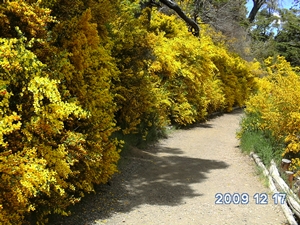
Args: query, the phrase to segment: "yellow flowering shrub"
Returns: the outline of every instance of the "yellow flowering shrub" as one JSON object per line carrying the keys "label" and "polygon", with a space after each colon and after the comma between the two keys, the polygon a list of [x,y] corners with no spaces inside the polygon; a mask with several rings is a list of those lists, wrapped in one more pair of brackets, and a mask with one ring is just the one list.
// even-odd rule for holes
{"label": "yellow flowering shrub", "polygon": [[61,81],[61,87],[66,99],[78,102],[82,107],[90,112],[90,117],[81,122],[75,121],[70,121],[67,126],[81,132],[86,136],[87,156],[81,158],[81,162],[74,165],[74,169],[80,171],[75,180],[70,181],[80,190],[88,192],[93,191],[93,184],[106,183],[111,176],[117,171],[116,163],[119,159],[118,148],[118,142],[111,138],[111,134],[117,130],[114,117],[116,106],[114,102],[114,94],[112,91],[112,79],[117,79],[118,70],[107,46],[102,45],[97,29],[97,24],[92,22],[92,10],[87,8],[81,15],[77,15],[69,20],[62,21],[53,28],[53,37],[54,47],[45,60],[53,72],[51,76]]}
{"label": "yellow flowering shrub", "polygon": [[29,1],[21,0],[13,0],[11,1],[7,1],[3,4],[0,4],[0,37],[10,38],[17,37],[17,33],[14,28],[18,26],[28,39],[35,38],[45,38],[47,34],[47,24],[56,20],[51,16],[51,10],[47,8],[40,7],[40,0],[32,1],[36,3],[29,4]]}
{"label": "yellow flowering shrub", "polygon": [[60,186],[57,184],[55,176],[56,175],[55,171],[51,171],[47,166],[47,160],[38,157],[38,150],[35,148],[31,148],[24,147],[22,151],[12,154],[11,150],[0,153],[0,171],[1,175],[0,190],[0,224],[23,224],[23,217],[31,211],[34,211],[38,207],[32,199],[43,195],[50,196],[52,187],[61,190]]}
{"label": "yellow flowering shrub", "polygon": [[[118,150],[119,142],[111,138],[111,134],[116,130],[114,115],[116,108],[114,101],[114,94],[111,89],[111,81],[119,73],[114,61],[110,54],[110,42],[105,33],[106,25],[109,16],[106,11],[100,4],[96,5],[96,1],[90,1],[88,5],[83,1],[15,1],[0,5],[0,21],[1,31],[7,29],[6,34],[1,33],[0,46],[0,148],[0,154],[13,161],[15,156],[17,169],[22,164],[21,159],[30,155],[30,159],[26,161],[36,164],[38,169],[46,168],[39,183],[35,184],[21,182],[17,193],[9,189],[13,186],[6,182],[1,185],[18,197],[24,192],[22,203],[17,199],[8,204],[8,198],[2,198],[0,214],[3,222],[15,224],[21,223],[30,211],[35,211],[41,224],[45,221],[43,217],[52,212],[66,215],[66,206],[78,202],[85,192],[92,192],[94,184],[105,183],[117,170],[116,164],[119,158]],[[23,166],[18,173],[25,177],[30,173],[31,169]],[[49,180],[50,191],[38,190],[43,186],[44,178]],[[106,17],[97,18],[92,22],[92,14],[99,15],[102,11],[106,13]],[[41,6],[60,7],[55,13]],[[10,210],[17,209],[20,203],[20,210],[8,217]],[[5,176],[14,177],[13,172]],[[3,209],[2,205],[12,205]],[[103,6],[110,4],[107,0]],[[93,10],[87,8],[94,5]],[[100,36],[98,31],[104,31]],[[33,176],[39,176],[37,171]],[[49,22],[56,22],[49,26]],[[54,15],[58,20],[54,20]],[[12,37],[22,37],[17,39]],[[26,187],[21,185],[26,183]]]}
{"label": "yellow flowering shrub", "polygon": [[123,1],[119,9],[119,17],[112,23],[113,27],[111,35],[114,41],[114,45],[112,51],[113,56],[117,59],[117,63],[120,73],[114,81],[115,86],[114,90],[116,93],[116,101],[118,108],[117,116],[116,118],[124,134],[139,134],[146,140],[150,128],[161,128],[168,124],[168,108],[170,104],[168,97],[169,93],[160,86],[160,79],[157,75],[152,75],[148,70],[154,56],[152,53],[152,48],[149,43],[147,30],[148,22],[144,14],[137,19],[134,14],[139,5]]}
{"label": "yellow flowering shrub", "polygon": [[[164,18],[164,15],[157,15],[152,20],[153,28],[155,32],[149,34],[148,39],[151,43],[153,47],[153,51],[155,55],[155,60],[150,66],[149,71],[160,78],[160,85],[169,93],[168,97],[169,105],[169,112],[171,120],[182,125],[190,124],[197,121],[198,118],[203,119],[206,114],[206,108],[209,102],[207,98],[202,84],[208,80],[207,75],[210,79],[210,74],[205,71],[207,64],[201,63],[199,54],[201,50],[200,42],[193,35],[183,31],[185,25],[180,23],[180,26],[175,23],[175,17]],[[167,19],[171,23],[170,27],[174,26],[173,35],[164,33],[167,31],[155,27],[160,25],[159,23],[165,23]]]}
{"label": "yellow flowering shrub", "polygon": [[[50,79],[45,72],[46,66],[40,62],[32,52],[26,49],[27,38],[23,37],[19,39],[0,39],[1,46],[0,57],[0,79],[1,85],[0,108],[0,174],[1,178],[0,182],[1,196],[0,221],[4,224],[21,224],[24,217],[31,211],[40,210],[42,216],[46,208],[52,211],[55,198],[55,206],[59,212],[64,213],[66,202],[72,201],[73,197],[67,197],[66,192],[70,188],[67,179],[77,173],[70,168],[85,155],[85,135],[69,129],[64,125],[69,121],[88,118],[89,114],[74,102],[63,102],[58,89],[58,81]],[[53,202],[43,200],[44,195],[52,198]],[[70,143],[69,138],[77,144]]]}
{"label": "yellow flowering shrub", "polygon": [[[203,25],[200,40],[187,31],[186,25],[175,16],[167,16],[152,9],[150,22],[147,16],[147,11],[138,18],[134,16],[133,12],[135,8],[134,4],[127,5],[123,3],[120,17],[114,22],[113,37],[115,45],[113,49],[114,56],[118,59],[118,67],[121,72],[116,83],[117,101],[119,107],[117,117],[124,133],[141,132],[141,128],[146,129],[145,125],[161,127],[170,121],[180,125],[187,125],[204,119],[209,113],[226,108],[228,112],[236,105],[242,106],[252,89],[253,85],[253,76],[250,65],[236,55],[229,53],[225,46],[221,44],[215,44],[212,39],[209,28]],[[151,120],[156,113],[158,120]]]}
{"label": "yellow flowering shrub", "polygon": [[212,60],[216,67],[218,72],[218,76],[222,83],[221,85],[223,92],[225,96],[225,107],[226,111],[231,111],[233,106],[243,106],[245,102],[248,98],[252,91],[254,86],[254,79],[256,74],[252,73],[252,67],[255,65],[248,63],[237,55],[233,53],[229,52],[223,44],[216,44],[212,58]]}
{"label": "yellow flowering shrub", "polygon": [[242,106],[249,95],[253,87],[253,79],[255,75],[250,70],[251,66],[239,57],[229,52],[224,44],[217,44],[213,42],[212,37],[215,31],[204,25],[201,28],[201,36],[200,40],[187,31],[183,22],[179,21],[176,17],[153,13],[151,22],[150,31],[153,31],[147,36],[152,46],[155,59],[151,65],[150,71],[161,78],[161,86],[169,91],[169,101],[171,102],[170,113],[172,119],[177,123],[184,125],[203,120],[207,114],[219,110],[226,108],[227,111],[231,111],[233,106],[237,105]]}
{"label": "yellow flowering shrub", "polygon": [[121,141],[112,138],[119,129],[125,134],[137,134],[146,139],[153,130],[158,131],[171,122],[181,125],[186,125],[203,120],[208,114],[217,110],[230,109],[235,105],[242,105],[253,85],[253,75],[252,66],[233,54],[228,52],[224,44],[217,44],[213,42],[209,28],[203,25],[201,39],[194,37],[186,28],[186,24],[174,16],[169,16],[147,9],[141,13],[139,1],[53,0],[13,0],[0,5],[0,188],[0,224],[24,224],[31,214],[41,224],[45,223],[48,214],[53,213],[68,215],[67,207],[79,201],[85,193],[94,192],[94,184],[106,183],[117,170]]}
{"label": "yellow flowering shrub", "polygon": [[297,171],[299,171],[300,165],[299,157],[300,147],[299,131],[300,123],[300,110],[299,106],[300,92],[300,78],[297,72],[297,68],[293,68],[283,57],[279,56],[276,58],[270,58],[266,59],[263,65],[262,64],[264,77],[257,79],[257,93],[251,97],[247,103],[246,113],[256,119],[250,124],[244,125],[243,129],[247,129],[250,127],[271,133],[278,141],[283,141],[286,146],[281,156],[292,159],[292,168]]}

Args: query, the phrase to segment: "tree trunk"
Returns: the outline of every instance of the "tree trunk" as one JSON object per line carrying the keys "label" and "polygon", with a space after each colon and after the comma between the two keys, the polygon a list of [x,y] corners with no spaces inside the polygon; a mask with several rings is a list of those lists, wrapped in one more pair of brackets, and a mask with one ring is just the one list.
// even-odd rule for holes
{"label": "tree trunk", "polygon": [[248,17],[249,22],[252,23],[254,21],[255,17],[262,6],[262,5],[266,3],[266,0],[253,0],[253,6],[251,11]]}

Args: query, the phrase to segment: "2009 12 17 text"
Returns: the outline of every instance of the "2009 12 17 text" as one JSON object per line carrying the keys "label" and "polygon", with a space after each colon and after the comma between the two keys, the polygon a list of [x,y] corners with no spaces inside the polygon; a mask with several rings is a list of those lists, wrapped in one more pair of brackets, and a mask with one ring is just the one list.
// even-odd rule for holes
{"label": "2009 12 17 text", "polygon": [[[269,204],[269,198],[268,194],[264,193],[255,193],[250,199],[250,195],[248,193],[244,193],[240,194],[241,193],[232,193],[234,194],[227,193],[221,194],[223,193],[219,193],[215,194],[215,204],[249,204],[252,199],[253,199],[254,203],[257,204]],[[284,204],[286,199],[286,193],[274,193],[272,196],[272,200],[270,200],[270,203],[277,204]]]}

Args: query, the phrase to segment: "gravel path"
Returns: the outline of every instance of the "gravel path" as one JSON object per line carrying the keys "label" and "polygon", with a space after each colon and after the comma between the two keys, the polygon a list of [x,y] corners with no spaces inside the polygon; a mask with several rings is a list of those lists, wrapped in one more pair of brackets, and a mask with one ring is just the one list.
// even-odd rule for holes
{"label": "gravel path", "polygon": [[[74,207],[72,216],[65,218],[52,218],[49,224],[60,225],[70,224],[75,225],[123,224],[142,225],[163,224],[170,225],[203,224],[218,225],[223,224],[238,225],[245,224],[253,225],[257,224],[264,225],[268,224],[272,225],[287,224],[286,220],[279,205],[275,205],[269,190],[258,177],[254,163],[249,156],[243,155],[238,147],[238,141],[235,137],[243,111],[240,110],[218,117],[188,129],[175,131],[170,134],[169,138],[162,140],[157,144],[146,150],[142,150],[134,148],[126,153],[120,165],[121,172],[113,178],[110,185],[103,185],[97,188],[97,194],[86,196],[80,204]],[[217,192],[224,197],[224,193],[235,194],[235,200],[239,202],[237,196],[249,196],[249,204],[215,204]],[[263,193],[268,193],[268,204],[256,204],[256,200],[252,197],[257,193],[261,198]],[[227,202],[231,199],[227,195]]]}

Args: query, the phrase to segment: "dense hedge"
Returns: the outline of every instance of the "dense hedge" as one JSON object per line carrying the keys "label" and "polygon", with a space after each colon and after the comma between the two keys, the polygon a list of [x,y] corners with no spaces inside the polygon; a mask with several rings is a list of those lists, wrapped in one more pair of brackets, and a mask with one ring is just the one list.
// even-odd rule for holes
{"label": "dense hedge", "polygon": [[46,223],[47,214],[51,213],[68,214],[67,207],[79,201],[84,194],[94,191],[93,184],[105,183],[117,170],[117,163],[122,141],[112,137],[118,131],[127,134],[138,134],[146,140],[151,129],[158,130],[163,129],[167,124],[174,123],[182,126],[203,120],[208,114],[217,110],[230,111],[234,105],[242,105],[251,92],[255,75],[254,64],[246,62],[236,55],[228,51],[224,43],[216,43],[212,38],[216,33],[206,25],[202,26],[201,38],[197,38],[187,31],[186,25],[175,16],[167,16],[153,10],[149,21],[149,11],[139,12],[139,3],[134,1],[54,0],[13,0],[0,4],[0,194],[0,224],[24,224],[31,212],[36,212],[38,224]]}
{"label": "dense hedge", "polygon": [[283,157],[293,160],[290,169],[296,172],[295,176],[299,176],[300,162],[299,151],[300,153],[300,142],[299,138],[300,130],[300,110],[299,106],[300,92],[300,77],[297,68],[292,67],[283,57],[277,56],[279,57],[266,59],[260,70],[263,77],[258,79],[257,80],[257,88],[256,92],[246,103],[246,116],[243,120],[240,136],[247,135],[251,133],[258,133],[262,134],[263,138],[267,139],[274,148],[269,153],[261,152],[261,154],[269,154],[268,159],[269,161],[273,158],[279,159]]}

